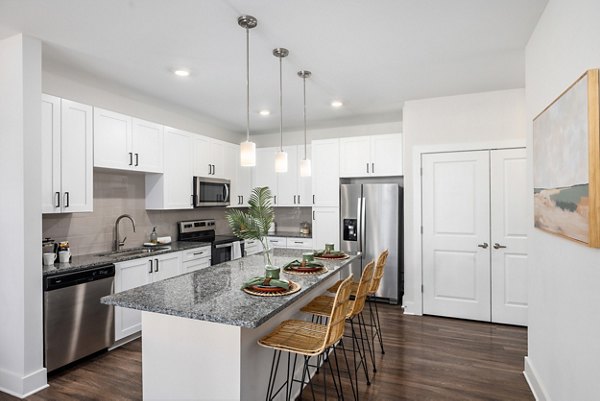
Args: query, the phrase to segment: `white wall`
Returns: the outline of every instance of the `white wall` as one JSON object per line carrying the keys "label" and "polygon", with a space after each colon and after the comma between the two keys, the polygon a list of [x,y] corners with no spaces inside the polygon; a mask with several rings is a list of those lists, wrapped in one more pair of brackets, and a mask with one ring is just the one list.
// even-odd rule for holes
{"label": "white wall", "polygon": [[46,371],[43,367],[42,342],[41,201],[41,110],[40,106],[41,86],[41,44],[39,40],[17,35],[0,42],[0,127],[0,228],[0,243],[4,244],[0,266],[0,390],[18,396],[23,396],[46,386]]}
{"label": "white wall", "polygon": [[44,68],[42,78],[42,88],[45,93],[118,112],[161,124],[234,143],[240,143],[242,139],[242,134],[219,127],[217,123],[201,116],[191,111],[160,100],[142,95],[115,84],[98,81],[86,76],[75,75],[68,71],[52,66],[52,71]]}
{"label": "white wall", "polygon": [[[565,401],[573,400],[584,401],[599,400],[600,393],[600,250],[588,248],[533,228],[533,218],[531,218],[530,245],[530,270],[528,356],[526,363],[526,373],[540,400]],[[600,68],[600,2],[596,0],[550,0],[526,48],[526,88],[528,120],[528,144],[532,143],[531,120],[583,73],[589,68]],[[533,179],[530,156],[530,187],[533,194]]]}
{"label": "white wall", "polygon": [[[308,126],[307,133],[307,143],[314,139],[324,139],[357,136],[398,133],[402,133],[402,121],[396,122],[391,122],[375,124],[364,124],[326,128],[313,129]],[[275,147],[280,145],[280,135],[279,132],[276,133],[252,135],[251,140],[255,141],[258,147]],[[284,131],[283,136],[283,145],[295,145],[304,143],[304,130]]]}
{"label": "white wall", "polygon": [[524,146],[526,129],[525,114],[525,94],[523,89],[506,90],[411,101],[406,102],[403,109],[404,157],[404,174],[405,196],[404,202],[405,224],[405,295],[403,301],[407,313],[422,314],[421,286],[420,215],[420,181],[419,170],[421,153],[437,151],[483,149],[494,147],[515,146]]}

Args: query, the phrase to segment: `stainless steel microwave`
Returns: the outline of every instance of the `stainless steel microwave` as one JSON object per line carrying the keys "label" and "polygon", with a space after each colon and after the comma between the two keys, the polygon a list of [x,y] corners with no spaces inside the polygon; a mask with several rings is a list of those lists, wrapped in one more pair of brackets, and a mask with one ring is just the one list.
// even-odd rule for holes
{"label": "stainless steel microwave", "polygon": [[193,197],[194,201],[194,207],[226,206],[230,205],[230,180],[201,177],[194,177],[193,185],[194,191]]}

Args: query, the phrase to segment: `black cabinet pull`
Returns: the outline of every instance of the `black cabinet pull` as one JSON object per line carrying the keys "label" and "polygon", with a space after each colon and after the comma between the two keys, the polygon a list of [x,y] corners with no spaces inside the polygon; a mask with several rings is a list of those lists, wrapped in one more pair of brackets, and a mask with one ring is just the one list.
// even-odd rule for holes
{"label": "black cabinet pull", "polygon": [[371,163],[371,168],[372,166],[371,170],[371,174],[372,172],[374,175],[375,172],[374,163]]}
{"label": "black cabinet pull", "polygon": [[65,199],[64,206],[65,208],[69,207],[70,203],[70,197],[69,192],[65,192],[65,194],[64,194],[66,201]]}
{"label": "black cabinet pull", "polygon": [[133,153],[131,152],[127,153],[129,154],[129,165],[132,166],[133,164]]}
{"label": "black cabinet pull", "polygon": [[368,175],[369,172],[369,163],[366,163],[366,171]]}
{"label": "black cabinet pull", "polygon": [[299,194],[297,200],[299,201],[296,203],[301,204],[300,197],[300,196]]}
{"label": "black cabinet pull", "polygon": [[216,167],[213,163],[212,168],[213,166],[213,175],[217,174],[216,173]]}
{"label": "black cabinet pull", "polygon": [[55,207],[60,207],[60,192],[55,192],[56,198],[56,203]]}
{"label": "black cabinet pull", "polygon": [[317,220],[315,218],[315,211],[313,211],[312,214],[313,220]]}
{"label": "black cabinet pull", "polygon": [[138,166],[139,164],[139,154],[137,153],[135,153],[135,166]]}
{"label": "black cabinet pull", "polygon": [[243,206],[244,202],[244,198],[242,194],[241,196],[241,203]]}
{"label": "black cabinet pull", "polygon": [[159,270],[159,261],[158,259],[154,259],[156,263],[155,266],[154,272],[158,272]]}
{"label": "black cabinet pull", "polygon": [[277,202],[277,195],[275,195],[274,198],[274,203],[276,206]]}
{"label": "black cabinet pull", "polygon": [[149,266],[150,264],[149,273],[151,274],[153,271],[153,264],[152,260],[149,260]]}
{"label": "black cabinet pull", "polygon": [[211,175],[212,169],[211,164],[208,164],[209,170],[208,175]]}
{"label": "black cabinet pull", "polygon": [[315,204],[315,196],[313,193],[312,198],[312,203]]}
{"label": "black cabinet pull", "polygon": [[296,204],[296,197],[298,196],[294,195],[294,199],[293,203]]}

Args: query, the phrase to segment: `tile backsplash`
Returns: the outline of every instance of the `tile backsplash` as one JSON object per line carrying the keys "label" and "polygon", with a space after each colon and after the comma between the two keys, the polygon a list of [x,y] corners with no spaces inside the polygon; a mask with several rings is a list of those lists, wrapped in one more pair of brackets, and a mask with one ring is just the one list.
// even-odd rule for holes
{"label": "tile backsplash", "polygon": [[[226,208],[219,207],[161,211],[145,210],[145,179],[144,174],[94,170],[94,196],[93,213],[44,214],[42,218],[43,237],[50,237],[56,241],[69,241],[73,254],[80,255],[109,251],[113,249],[115,220],[120,214],[130,214],[135,221],[136,233],[132,230],[131,221],[122,218],[119,229],[121,238],[127,237],[125,248],[140,246],[148,240],[154,226],[160,236],[170,235],[175,241],[177,236],[176,222],[184,220],[202,219],[215,218],[217,234],[229,234],[231,231],[225,219]],[[304,221],[312,223],[311,207],[297,208],[275,208],[277,228],[283,231],[299,231],[299,224]]]}
{"label": "tile backsplash", "polygon": [[56,241],[69,241],[73,254],[77,255],[88,254],[112,250],[114,239],[114,224],[118,216],[125,213],[131,215],[136,225],[136,233],[132,230],[131,222],[127,219],[121,220],[119,229],[121,238],[127,237],[125,248],[139,246],[148,241],[154,225],[159,236],[171,236],[175,241],[177,236],[177,221],[210,218],[216,219],[216,233],[227,234],[231,232],[225,218],[226,208],[202,208],[186,210],[173,210],[163,211],[145,210],[145,178],[143,174],[134,173],[99,171],[94,170],[94,196],[93,213],[44,214],[42,220],[43,237],[50,237]]}

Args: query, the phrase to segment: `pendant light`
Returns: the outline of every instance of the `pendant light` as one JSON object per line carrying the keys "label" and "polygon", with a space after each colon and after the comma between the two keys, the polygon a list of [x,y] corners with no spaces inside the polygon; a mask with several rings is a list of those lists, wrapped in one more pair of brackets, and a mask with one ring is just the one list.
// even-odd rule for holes
{"label": "pendant light", "polygon": [[305,177],[311,176],[311,160],[307,158],[307,139],[306,108],[306,79],[309,78],[313,74],[309,71],[305,70],[301,70],[296,74],[303,79],[303,106],[304,128],[304,157],[300,164],[300,176]]}
{"label": "pendant light", "polygon": [[252,167],[256,165],[256,144],[250,141],[250,91],[249,68],[249,30],[257,26],[257,20],[255,17],[248,15],[243,15],[238,18],[238,24],[246,30],[246,107],[246,127],[247,125],[246,140],[240,144],[240,165],[246,167]]}
{"label": "pendant light", "polygon": [[277,48],[273,50],[273,55],[279,59],[279,94],[280,116],[280,150],[276,153],[275,160],[275,171],[278,173],[286,173],[288,170],[288,153],[283,151],[282,143],[283,123],[282,98],[282,59],[287,56],[288,56],[289,52],[286,48]]}

